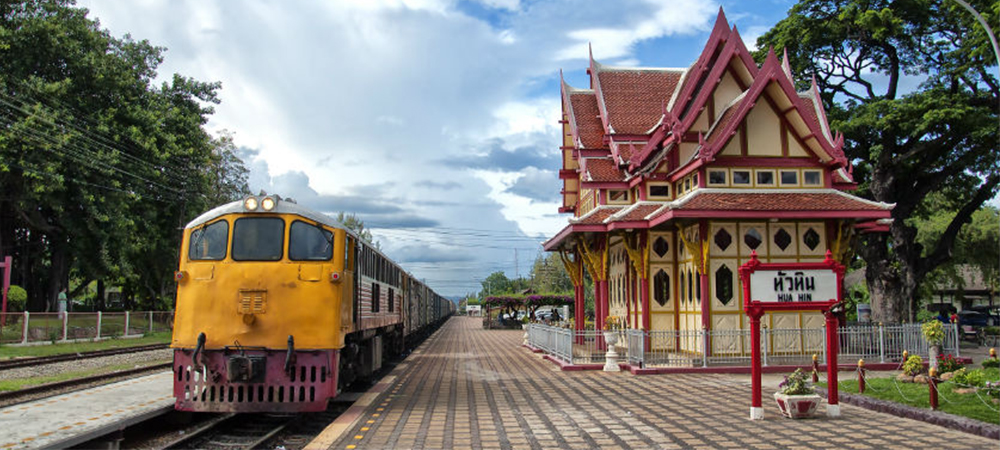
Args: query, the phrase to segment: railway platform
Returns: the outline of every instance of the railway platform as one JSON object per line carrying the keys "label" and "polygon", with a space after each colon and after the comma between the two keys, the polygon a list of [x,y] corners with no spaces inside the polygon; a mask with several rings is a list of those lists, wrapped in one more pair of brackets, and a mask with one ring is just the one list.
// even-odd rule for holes
{"label": "railway platform", "polygon": [[[1000,443],[951,429],[841,404],[841,418],[820,417],[812,420],[790,420],[779,417],[776,407],[765,408],[765,420],[749,421],[750,381],[747,375],[705,374],[675,374],[636,376],[626,372],[564,371],[521,346],[523,331],[482,330],[481,318],[454,317],[306,447],[311,449],[456,448],[486,449],[613,448],[947,448],[996,448]],[[775,389],[765,389],[765,398]]]}
{"label": "railway platform", "polygon": [[66,448],[117,430],[126,425],[143,421],[172,409],[174,402],[172,391],[172,371],[163,372],[97,387],[0,408],[0,449]]}

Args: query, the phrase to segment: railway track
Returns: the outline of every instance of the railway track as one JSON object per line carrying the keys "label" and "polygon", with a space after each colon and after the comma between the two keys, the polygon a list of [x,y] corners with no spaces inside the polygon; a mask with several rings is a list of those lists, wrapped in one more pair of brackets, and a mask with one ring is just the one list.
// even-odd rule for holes
{"label": "railway track", "polygon": [[167,449],[253,449],[260,448],[274,436],[286,429],[300,414],[271,414],[267,413],[253,414],[241,414],[229,413],[217,417],[182,438],[163,446]]}
{"label": "railway track", "polygon": [[33,396],[50,391],[61,391],[117,378],[126,377],[159,370],[164,370],[172,368],[172,363],[169,362],[132,369],[111,372],[104,374],[52,383],[43,384],[13,391],[0,391],[0,403],[5,403]]}
{"label": "railway track", "polygon": [[87,359],[131,353],[164,349],[168,348],[169,344],[155,344],[140,346],[118,348],[114,349],[85,352],[39,357],[0,360],[0,371],[7,369],[26,367],[59,362]]}

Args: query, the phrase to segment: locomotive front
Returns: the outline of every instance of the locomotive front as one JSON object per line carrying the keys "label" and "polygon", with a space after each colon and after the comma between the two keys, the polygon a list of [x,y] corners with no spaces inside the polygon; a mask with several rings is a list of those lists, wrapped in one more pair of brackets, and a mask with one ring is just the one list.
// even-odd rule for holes
{"label": "locomotive front", "polygon": [[174,352],[174,392],[177,410],[211,412],[304,411],[324,411],[328,399],[336,395],[339,349],[343,347],[341,306],[345,233],[324,216],[274,196],[263,196],[223,205],[200,216],[185,227],[177,278],[178,290],[172,345]]}

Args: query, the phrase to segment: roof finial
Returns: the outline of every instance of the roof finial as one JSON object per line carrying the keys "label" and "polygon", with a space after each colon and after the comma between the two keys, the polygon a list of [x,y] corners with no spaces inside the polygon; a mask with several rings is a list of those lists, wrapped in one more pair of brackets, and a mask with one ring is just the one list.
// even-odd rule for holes
{"label": "roof finial", "polygon": [[722,6],[720,6],[716,21],[713,28],[712,34],[719,32],[723,33],[729,30],[728,22],[723,10]]}
{"label": "roof finial", "polygon": [[785,73],[790,81],[793,81],[792,76],[789,60],[787,49],[786,46],[783,50],[782,64],[782,68]]}

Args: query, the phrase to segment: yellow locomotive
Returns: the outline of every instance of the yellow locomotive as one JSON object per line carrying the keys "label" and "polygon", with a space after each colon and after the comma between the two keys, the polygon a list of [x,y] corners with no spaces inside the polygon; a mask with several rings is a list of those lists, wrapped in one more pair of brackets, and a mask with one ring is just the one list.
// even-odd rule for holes
{"label": "yellow locomotive", "polygon": [[187,411],[240,412],[281,411],[319,411],[349,383],[380,368],[383,358],[402,351],[406,341],[428,332],[454,312],[455,304],[430,290],[343,225],[325,215],[274,195],[261,195],[220,206],[194,219],[184,229],[179,268],[175,275],[178,286],[173,336],[175,409]]}

